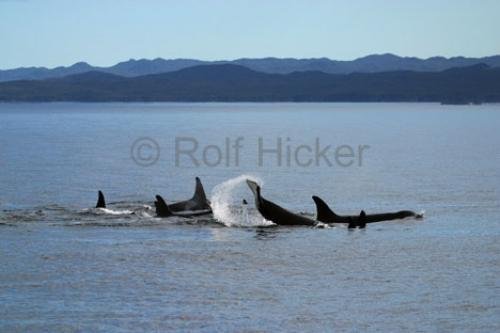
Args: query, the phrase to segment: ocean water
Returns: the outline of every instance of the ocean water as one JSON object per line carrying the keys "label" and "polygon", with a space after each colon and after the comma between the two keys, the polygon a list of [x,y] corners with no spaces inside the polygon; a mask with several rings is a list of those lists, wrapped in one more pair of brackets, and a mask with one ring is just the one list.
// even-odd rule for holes
{"label": "ocean water", "polygon": [[[310,332],[489,332],[500,331],[500,105],[446,106],[435,104],[344,104],[272,103],[268,104],[78,103],[50,103],[42,104],[0,104],[0,332]],[[406,209],[425,213],[425,219],[375,223],[362,230],[349,231],[345,226],[322,228],[269,226],[254,209],[252,194],[244,182],[249,177],[261,182],[263,196],[293,211],[315,217],[312,195],[321,196],[339,214],[373,213]],[[161,194],[170,202],[189,198],[193,192],[195,175],[201,178],[216,215],[194,219],[156,218],[152,207],[155,194]],[[98,189],[104,192],[109,203],[107,210],[94,209]],[[242,198],[249,201],[248,215],[241,206]]]}

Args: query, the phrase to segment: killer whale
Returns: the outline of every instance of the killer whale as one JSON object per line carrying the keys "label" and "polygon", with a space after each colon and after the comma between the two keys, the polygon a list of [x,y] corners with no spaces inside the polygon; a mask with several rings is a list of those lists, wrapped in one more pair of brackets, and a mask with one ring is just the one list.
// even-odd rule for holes
{"label": "killer whale", "polygon": [[261,189],[259,185],[255,182],[247,179],[247,184],[251,190],[254,196],[255,202],[256,207],[259,212],[265,219],[273,222],[278,225],[294,226],[301,225],[310,226],[314,226],[318,223],[313,220],[297,214],[293,213],[270,201],[266,199],[261,196]]}
{"label": "killer whale", "polygon": [[364,227],[367,223],[371,223],[399,219],[403,219],[409,217],[413,217],[419,219],[423,218],[423,214],[418,214],[412,211],[406,210],[395,212],[372,214],[366,214],[363,210],[359,216],[346,216],[338,215],[334,212],[331,209],[322,199],[317,196],[312,196],[316,206],[317,214],[316,219],[321,222],[328,223],[345,223],[353,227],[360,226]]}
{"label": "killer whale", "polygon": [[190,217],[204,215],[212,213],[210,203],[207,198],[202,184],[200,178],[196,176],[195,180],[196,182],[194,195],[191,199],[174,203],[168,205],[161,195],[156,195],[156,201],[154,202],[157,216],[160,217],[179,216],[184,217]]}
{"label": "killer whale", "polygon": [[172,217],[170,216],[187,217],[185,218],[209,214],[211,213],[211,209],[209,210],[195,210],[173,211],[170,204],[169,206],[165,201],[162,196],[156,194],[156,201],[154,202],[155,206],[156,212],[157,217]]}
{"label": "killer whale", "polygon": [[195,184],[195,190],[194,194],[192,198],[188,200],[182,201],[168,205],[169,209],[173,212],[194,211],[200,211],[205,210],[211,212],[210,202],[208,200],[205,193],[203,186],[199,177],[195,177],[196,186]]}

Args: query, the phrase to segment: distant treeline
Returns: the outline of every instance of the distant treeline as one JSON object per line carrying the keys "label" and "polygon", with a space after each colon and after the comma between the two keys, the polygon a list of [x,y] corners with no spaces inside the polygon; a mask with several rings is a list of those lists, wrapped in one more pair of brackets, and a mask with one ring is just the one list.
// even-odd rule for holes
{"label": "distant treeline", "polygon": [[369,102],[380,101],[466,103],[500,102],[500,68],[491,68],[485,64],[449,69],[438,72],[395,71],[374,73],[330,74],[318,71],[295,72],[286,74],[274,74],[255,71],[239,65],[229,64],[195,66],[172,72],[132,77],[126,77],[94,71],[52,79],[11,81],[0,83],[0,101],[78,101],[87,102],[110,101],[180,101],[201,102],[214,101],[235,102],[239,101],[258,102],[276,102],[280,101],[303,102]]}
{"label": "distant treeline", "polygon": [[401,71],[436,72],[457,67],[467,67],[483,63],[491,67],[500,67],[500,55],[477,58],[459,57],[433,57],[425,59],[414,57],[402,57],[391,54],[374,54],[352,60],[334,60],[326,58],[309,58],[305,59],[289,58],[244,58],[232,60],[223,60],[211,61],[192,59],[164,59],[160,58],[152,59],[127,60],[108,67],[93,66],[84,62],[79,62],[67,67],[61,66],[53,68],[37,67],[24,67],[4,70],[0,70],[0,82],[19,80],[37,80],[62,77],[69,75],[80,74],[91,71],[97,71],[121,76],[130,77],[164,73],[176,71],[190,67],[202,65],[211,65],[230,64],[243,66],[255,71],[273,74],[287,74],[299,71],[319,71],[331,74],[369,73],[393,71]]}

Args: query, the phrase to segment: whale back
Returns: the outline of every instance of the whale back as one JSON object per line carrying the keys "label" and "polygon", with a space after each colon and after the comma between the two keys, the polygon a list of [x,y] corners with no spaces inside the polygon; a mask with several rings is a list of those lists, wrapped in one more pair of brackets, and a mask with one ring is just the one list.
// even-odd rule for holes
{"label": "whale back", "polygon": [[199,177],[196,177],[196,182],[194,195],[191,199],[171,204],[169,207],[171,211],[177,212],[184,211],[188,211],[206,210],[210,209],[210,205],[205,193],[203,186]]}
{"label": "whale back", "polygon": [[96,204],[96,208],[106,208],[105,198],[102,191],[99,190],[98,193],[98,199]]}
{"label": "whale back", "polygon": [[409,217],[414,217],[418,219],[422,218],[424,214],[416,214],[415,212],[407,210],[395,212],[372,214],[367,215],[363,209],[359,215],[350,215],[352,216],[344,215],[344,216],[335,214],[325,202],[320,198],[316,196],[312,196],[316,205],[317,213],[317,220],[326,223],[348,223],[351,228],[357,227],[364,228],[367,223],[371,223],[399,219],[403,219]]}
{"label": "whale back", "polygon": [[293,213],[282,207],[262,197],[260,192],[261,192],[260,186],[255,182],[247,179],[247,183],[251,190],[253,194],[255,199],[255,203],[256,207],[259,212],[265,219],[274,223],[278,225],[305,225],[312,226],[316,225],[316,221],[310,219],[301,215]]}

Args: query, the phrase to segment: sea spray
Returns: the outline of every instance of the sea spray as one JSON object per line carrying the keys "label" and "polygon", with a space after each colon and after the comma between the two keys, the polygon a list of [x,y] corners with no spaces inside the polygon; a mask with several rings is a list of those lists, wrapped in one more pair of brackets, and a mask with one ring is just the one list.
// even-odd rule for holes
{"label": "sea spray", "polygon": [[[243,189],[247,187],[246,180],[250,179],[262,185],[262,181],[257,177],[245,174],[225,181],[217,185],[212,191],[211,199],[211,205],[215,219],[227,226],[261,226],[270,225],[273,223],[264,219],[257,211],[244,209],[241,204],[243,197],[239,193]],[[251,202],[253,202],[253,196],[250,192],[248,195],[252,196]]]}

